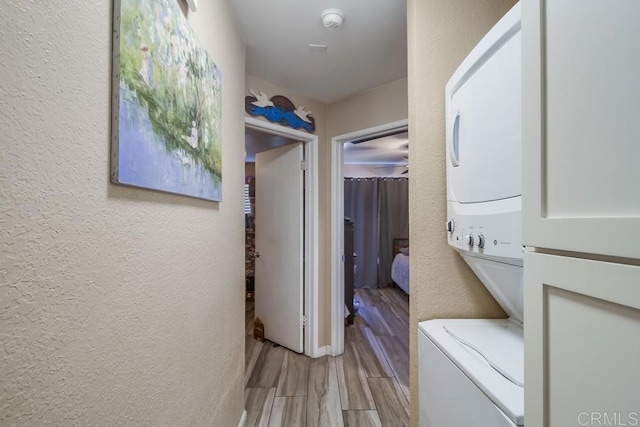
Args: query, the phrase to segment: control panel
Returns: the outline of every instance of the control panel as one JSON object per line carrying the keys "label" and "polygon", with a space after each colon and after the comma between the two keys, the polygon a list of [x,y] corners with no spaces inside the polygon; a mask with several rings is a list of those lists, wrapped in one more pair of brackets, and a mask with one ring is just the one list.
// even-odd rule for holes
{"label": "control panel", "polygon": [[448,218],[446,224],[446,231],[449,245],[459,251],[476,253],[480,255],[521,260],[524,253],[522,242],[522,216],[520,202],[520,198],[516,200],[510,200],[467,205],[454,202],[448,202]]}

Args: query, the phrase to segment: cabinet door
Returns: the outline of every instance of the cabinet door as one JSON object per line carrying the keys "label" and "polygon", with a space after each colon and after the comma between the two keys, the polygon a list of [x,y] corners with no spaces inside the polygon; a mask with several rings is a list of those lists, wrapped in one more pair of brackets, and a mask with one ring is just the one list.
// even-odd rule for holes
{"label": "cabinet door", "polygon": [[640,223],[640,0],[528,0],[522,2],[523,76],[523,241],[529,246],[633,258],[640,258],[640,246],[638,242]]}
{"label": "cabinet door", "polygon": [[578,425],[640,425],[640,284],[640,267],[636,266],[526,252],[525,257],[525,424],[530,427],[562,427]]}

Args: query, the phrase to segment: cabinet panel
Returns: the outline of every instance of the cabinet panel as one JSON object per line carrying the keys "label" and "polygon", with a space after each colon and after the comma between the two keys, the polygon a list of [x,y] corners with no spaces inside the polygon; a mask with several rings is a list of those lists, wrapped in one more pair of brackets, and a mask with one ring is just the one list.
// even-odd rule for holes
{"label": "cabinet panel", "polygon": [[637,0],[616,1],[586,0],[545,2],[546,56],[545,95],[546,149],[546,209],[548,218],[579,217],[620,217],[640,215],[640,191],[636,191],[639,175],[638,161],[640,157],[640,128],[638,120],[640,112],[640,5]]}
{"label": "cabinet panel", "polygon": [[[527,426],[563,427],[570,425],[640,425],[640,409],[638,405],[640,393],[640,372],[637,367],[640,352],[640,267],[535,253],[525,253],[525,417]],[[604,421],[616,419],[617,424],[596,424]]]}
{"label": "cabinet panel", "polygon": [[526,245],[640,259],[640,247],[628,236],[640,227],[640,192],[636,189],[640,178],[640,142],[640,51],[638,43],[640,36],[640,2],[633,0],[574,0],[552,1],[530,0],[523,3],[523,177],[524,241]]}

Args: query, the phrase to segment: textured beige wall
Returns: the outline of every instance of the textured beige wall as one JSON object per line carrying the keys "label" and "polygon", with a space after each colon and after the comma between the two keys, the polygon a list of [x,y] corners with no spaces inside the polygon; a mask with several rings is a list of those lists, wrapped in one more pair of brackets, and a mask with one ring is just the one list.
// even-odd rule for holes
{"label": "textured beige wall", "polygon": [[0,316],[0,425],[138,425],[161,426],[199,425],[236,426],[243,410],[244,334],[244,253],[242,217],[244,48],[227,1],[201,1],[199,11],[190,18],[200,40],[223,72],[223,202],[218,204],[170,194],[113,185],[109,182],[110,130],[111,2],[74,2],[51,0],[44,2],[5,2],[0,9],[2,26],[0,76]]}
{"label": "textured beige wall", "polygon": [[400,120],[407,119],[408,115],[407,86],[407,78],[402,78],[373,88],[329,105],[327,109],[327,133],[329,138]]}
{"label": "textured beige wall", "polygon": [[417,325],[419,321],[437,318],[488,318],[503,317],[504,313],[460,257],[447,246],[444,224],[446,220],[444,87],[446,83],[459,64],[489,29],[516,3],[512,0],[485,0],[463,1],[437,0],[408,0],[409,83],[410,159],[412,167],[410,171],[410,235],[412,248],[411,277],[412,288],[410,307],[412,425],[418,426],[417,353]]}

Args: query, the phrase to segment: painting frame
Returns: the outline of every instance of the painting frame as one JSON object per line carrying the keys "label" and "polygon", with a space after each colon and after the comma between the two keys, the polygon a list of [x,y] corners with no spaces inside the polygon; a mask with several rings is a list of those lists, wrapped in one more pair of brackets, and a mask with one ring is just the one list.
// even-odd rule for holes
{"label": "painting frame", "polygon": [[112,83],[111,176],[112,183],[161,191],[218,202],[222,201],[222,72],[199,42],[176,0],[113,0]]}

